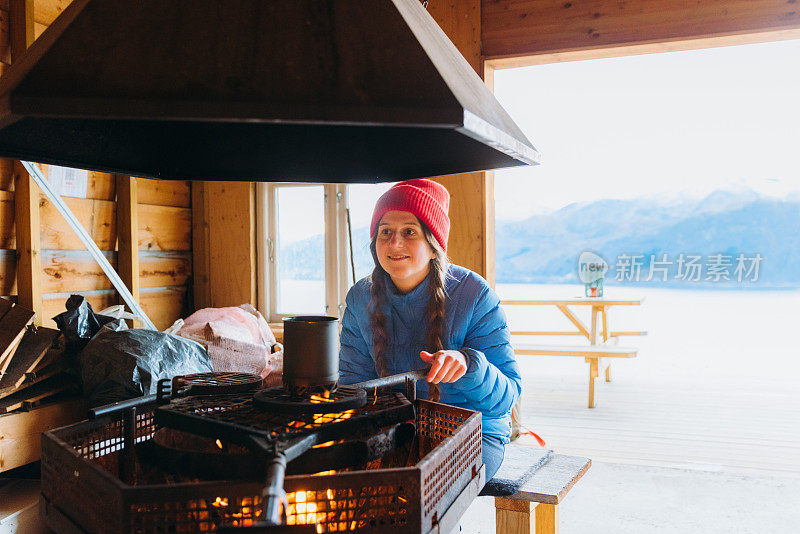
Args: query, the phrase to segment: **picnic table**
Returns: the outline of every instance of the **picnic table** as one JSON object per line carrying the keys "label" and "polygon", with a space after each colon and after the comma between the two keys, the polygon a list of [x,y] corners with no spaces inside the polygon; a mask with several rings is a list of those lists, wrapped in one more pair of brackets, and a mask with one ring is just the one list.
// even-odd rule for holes
{"label": "picnic table", "polygon": [[[511,330],[511,336],[582,336],[588,340],[589,345],[542,345],[523,343],[514,343],[515,354],[524,355],[576,356],[584,357],[589,366],[589,389],[588,408],[596,407],[595,396],[595,379],[599,376],[600,358],[631,358],[637,356],[637,349],[617,346],[619,337],[647,335],[645,331],[635,331],[609,330],[608,311],[612,306],[639,306],[644,299],[619,299],[604,297],[573,297],[564,299],[504,300],[500,303],[504,306],[554,306],[575,326],[577,330],[565,331],[533,331]],[[588,326],[571,310],[569,306],[591,306],[590,325]],[[611,379],[610,363],[605,369],[605,380],[610,383]]]}

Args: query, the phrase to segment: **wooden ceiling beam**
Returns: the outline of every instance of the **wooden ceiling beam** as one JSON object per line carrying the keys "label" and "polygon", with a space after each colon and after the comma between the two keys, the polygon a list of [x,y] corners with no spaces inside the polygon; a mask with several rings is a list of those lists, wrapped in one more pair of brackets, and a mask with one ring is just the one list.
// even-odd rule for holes
{"label": "wooden ceiling beam", "polygon": [[[482,36],[484,57],[496,68],[502,68],[562,60],[583,59],[707,47],[796,38],[800,38],[800,0],[705,0],[701,2],[687,2],[683,0],[553,0],[482,0]],[[536,56],[550,56],[538,60]],[[600,56],[598,50],[606,51]]]}

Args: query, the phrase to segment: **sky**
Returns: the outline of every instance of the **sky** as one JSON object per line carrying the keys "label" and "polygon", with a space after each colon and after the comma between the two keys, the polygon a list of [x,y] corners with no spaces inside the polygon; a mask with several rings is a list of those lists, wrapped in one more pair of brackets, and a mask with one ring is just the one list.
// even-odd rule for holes
{"label": "sky", "polygon": [[558,209],[573,202],[610,198],[702,196],[716,189],[751,189],[764,195],[783,196],[800,190],[800,40],[553,64],[496,71],[495,95],[543,156],[541,166],[496,171],[496,208],[504,219],[520,219],[534,213]]}
{"label": "sky", "polygon": [[[500,220],[522,219],[532,214],[555,210],[572,203],[607,198],[661,197],[667,199],[702,196],[718,189],[749,189],[770,196],[800,195],[800,40],[553,64],[502,70],[495,72],[495,95],[543,156],[541,165],[496,171],[496,212]],[[323,232],[322,215],[309,217],[310,208],[321,204],[321,187],[294,193],[288,205],[305,207],[280,216],[284,244]],[[351,216],[354,228],[368,225],[374,202],[391,184],[351,186]]]}

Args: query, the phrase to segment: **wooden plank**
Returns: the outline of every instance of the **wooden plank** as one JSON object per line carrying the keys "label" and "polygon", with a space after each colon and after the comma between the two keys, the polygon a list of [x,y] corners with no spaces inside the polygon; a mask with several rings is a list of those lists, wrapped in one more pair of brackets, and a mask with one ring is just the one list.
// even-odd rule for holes
{"label": "wooden plank", "polygon": [[192,232],[193,246],[192,251],[193,285],[194,309],[201,309],[211,306],[211,291],[209,278],[210,268],[210,251],[209,238],[210,240],[208,217],[209,208],[208,204],[209,200],[205,192],[205,182],[193,182],[191,186],[192,202]]}
{"label": "wooden plank", "polygon": [[560,311],[572,322],[585,337],[591,341],[591,334],[577,316],[565,305],[558,304],[557,306]]}
{"label": "wooden plank", "polygon": [[22,306],[17,305],[10,309],[0,321],[0,374],[5,373],[20,342],[27,329],[27,326],[33,323],[35,315],[33,311]]}
{"label": "wooden plank", "polygon": [[[116,204],[112,201],[63,197],[64,202],[102,251],[112,251],[116,249],[117,232],[116,227]],[[81,241],[54,206],[46,197],[42,196],[40,200],[42,233],[42,248],[54,250],[86,250]]]}
{"label": "wooden plank", "polygon": [[62,358],[49,364],[38,371],[26,374],[22,383],[16,389],[4,389],[0,390],[0,399],[7,396],[12,393],[31,387],[45,380],[69,370],[70,366],[68,362]]}
{"label": "wooden plank", "polygon": [[633,348],[603,345],[585,346],[540,345],[522,344],[513,343],[515,354],[526,355],[574,356],[595,358],[602,357],[615,357],[628,358],[637,356],[637,349]]}
{"label": "wooden plank", "polygon": [[[206,182],[204,186],[208,201],[208,212],[206,216],[209,234],[209,265],[210,305],[215,307],[234,306],[245,303],[256,304],[255,200],[255,184],[242,182]],[[218,200],[225,198],[224,203]]]}
{"label": "wooden plank", "polygon": [[[116,179],[117,201],[118,260],[116,269],[122,280],[130,292],[135,301],[139,303],[140,274],[138,240],[138,190],[137,179],[129,176],[117,175]],[[129,322],[129,326],[137,326],[133,322]],[[120,303],[124,302],[120,297]]]}
{"label": "wooden plank", "polygon": [[19,163],[15,168],[17,172],[15,176],[15,198],[14,207],[17,257],[16,266],[18,303],[23,306],[32,310],[40,317],[42,308],[40,275],[41,271],[41,239],[39,203],[38,204],[39,192],[38,187]]}
{"label": "wooden plank", "polygon": [[543,503],[539,503],[535,509],[535,534],[558,534],[559,530],[559,509],[558,505],[554,505]]}
{"label": "wooden plank", "polygon": [[9,0],[9,36],[12,62],[18,60],[25,53],[27,49],[33,42],[35,38],[34,29],[34,0]]}
{"label": "wooden plank", "polygon": [[560,504],[574,484],[584,475],[591,465],[591,459],[581,457],[556,454],[541,468],[534,473],[511,498],[554,505]]}
{"label": "wooden plank", "polygon": [[28,412],[22,412],[0,415],[0,472],[15,468],[36,461],[40,458],[41,447],[40,440],[43,432],[85,419],[86,415],[86,408],[84,399],[73,399],[40,407]]}
{"label": "wooden plank", "polygon": [[[113,289],[112,284],[88,251],[55,251],[45,250],[42,254],[43,271],[42,276],[43,293],[61,293]],[[137,252],[140,256],[138,275],[136,279],[139,287],[160,287],[186,284],[192,272],[191,255],[183,252]],[[104,254],[113,267],[117,267],[117,254],[113,252],[105,252]],[[2,283],[2,257],[0,257],[0,283]]]}
{"label": "wooden plank", "polygon": [[14,304],[10,300],[0,298],[0,320],[11,310]]}
{"label": "wooden plank", "polygon": [[61,335],[59,331],[46,328],[38,328],[37,332],[27,331],[22,338],[14,355],[10,360],[10,364],[6,370],[0,377],[0,398],[8,395],[20,386],[26,380],[26,374],[34,370],[45,356],[49,350]]}
{"label": "wooden plank", "polygon": [[576,298],[556,299],[513,300],[502,300],[500,305],[509,306],[521,305],[525,306],[542,305],[562,306],[573,305],[607,306],[618,305],[641,305],[644,299],[612,299],[600,297],[598,298],[592,298],[574,297]]}
{"label": "wooden plank", "polygon": [[188,290],[183,287],[170,287],[168,288],[143,288],[140,293],[141,297],[140,303],[142,307],[154,324],[160,330],[164,330],[173,324],[175,320],[188,316]]}
{"label": "wooden plank", "polygon": [[0,295],[9,296],[16,295],[17,291],[16,280],[16,254],[14,250],[0,250]]}
{"label": "wooden plank", "polygon": [[[40,250],[41,246],[40,216],[38,203],[39,189],[19,162],[14,162],[14,187],[15,191],[14,214],[16,234],[17,265],[17,283],[18,303],[34,311],[36,315],[40,315],[42,307],[39,273],[41,272]],[[20,60],[34,39],[34,25],[33,0],[9,0],[9,22],[11,57],[12,62]]]}
{"label": "wooden plank", "polygon": [[[13,191],[13,160],[8,158],[0,158],[0,190],[5,191]],[[0,12],[0,17],[2,17],[2,12]],[[1,36],[0,40],[2,40]]]}
{"label": "wooden plank", "polygon": [[[16,237],[14,221],[14,193],[10,191],[6,191],[0,190],[0,249],[16,249]],[[11,181],[13,185],[13,171],[11,174]]]}
{"label": "wooden plank", "polygon": [[[494,173],[469,173],[460,175],[433,178],[445,186],[451,194],[450,210],[451,230],[447,252],[453,262],[475,271],[494,285],[495,270],[494,265]],[[430,2],[427,10],[479,76],[483,76],[483,67],[481,41],[481,0],[452,0],[447,2]]]}
{"label": "wooden plank", "polygon": [[[192,244],[192,214],[191,209],[176,207],[138,204],[138,241],[139,250],[186,251],[190,251]],[[225,202],[220,204],[228,205],[229,198]]]}
{"label": "wooden plank", "polygon": [[496,532],[499,534],[533,534],[535,530],[534,518],[531,514],[531,510],[535,505],[528,502],[515,500],[502,497],[495,497],[496,521]]}
{"label": "wooden plank", "polygon": [[[551,54],[562,54],[578,51],[637,45],[644,46],[654,43],[689,41],[773,33],[780,39],[783,33],[796,31],[800,26],[800,13],[793,1],[777,0],[710,0],[703,2],[686,2],[682,0],[632,0],[621,3],[610,0],[588,0],[580,2],[567,2],[552,0],[497,0],[483,3],[482,24],[483,55],[489,60]],[[498,63],[503,67],[519,65],[519,63]]]}
{"label": "wooden plank", "polygon": [[63,392],[70,390],[76,389],[80,386],[72,375],[61,374],[40,382],[33,386],[19,391],[0,399],[0,414],[4,413],[8,413],[41,401]]}
{"label": "wooden plank", "polygon": [[172,180],[161,180],[138,178],[138,191],[139,195],[138,200],[140,204],[146,204],[189,208],[192,204],[191,199],[191,187],[190,182],[186,181]]}

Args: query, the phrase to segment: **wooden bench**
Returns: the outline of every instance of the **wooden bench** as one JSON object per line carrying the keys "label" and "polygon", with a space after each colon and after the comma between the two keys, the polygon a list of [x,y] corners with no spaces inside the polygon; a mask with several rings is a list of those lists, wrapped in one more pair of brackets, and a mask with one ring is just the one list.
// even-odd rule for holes
{"label": "wooden bench", "polygon": [[[502,466],[492,481],[488,483],[482,494],[495,496],[496,526],[496,534],[557,534],[559,527],[559,506],[570,490],[589,468],[591,464],[591,459],[580,457],[554,454],[549,450],[520,446],[508,445]],[[508,477],[513,480],[507,480],[503,477]]]}
{"label": "wooden bench", "polygon": [[[617,346],[609,343],[598,345],[583,346],[577,345],[546,345],[524,344],[514,344],[514,353],[520,355],[540,355],[584,357],[589,366],[589,383],[588,408],[595,408],[595,380],[599,375],[599,369],[602,358],[632,358],[637,356],[637,349]],[[605,369],[605,380],[610,383],[610,366]]]}

